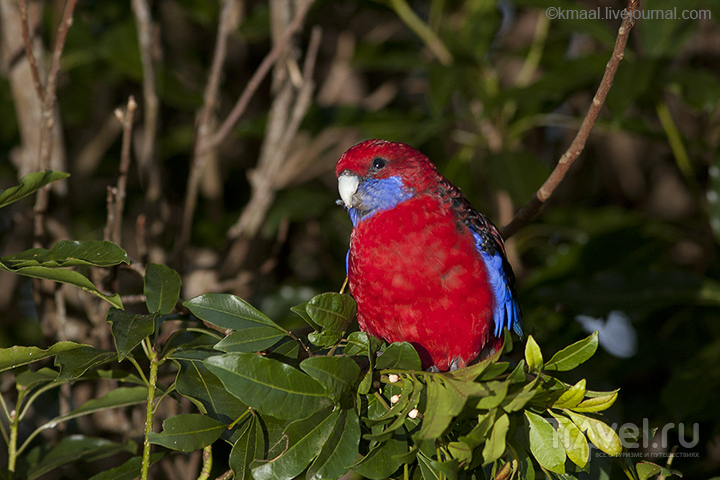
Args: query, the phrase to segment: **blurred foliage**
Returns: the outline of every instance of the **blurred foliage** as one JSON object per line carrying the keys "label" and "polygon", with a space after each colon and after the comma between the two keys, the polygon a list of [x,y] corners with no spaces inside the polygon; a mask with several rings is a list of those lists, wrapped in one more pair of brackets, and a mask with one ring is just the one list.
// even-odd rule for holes
{"label": "blurred foliage", "polygon": [[[570,385],[582,378],[597,388],[622,391],[607,420],[661,429],[673,422],[663,451],[640,447],[640,453],[666,455],[670,448],[680,445],[672,465],[691,479],[720,475],[720,265],[717,254],[720,243],[720,5],[711,1],[642,0],[643,12],[665,10],[708,12],[706,20],[638,19],[604,110],[583,154],[539,217],[507,243],[517,276],[526,329],[548,353],[585,337],[576,315],[604,318],[613,310],[626,312],[638,337],[638,353],[624,360],[602,351],[582,365],[557,377]],[[482,1],[427,0],[408,3],[433,35],[421,38],[397,13],[397,1],[316,1],[305,24],[321,26],[323,38],[315,73],[317,95],[300,129],[310,139],[347,129],[359,140],[374,137],[407,142],[427,154],[450,179],[499,225],[510,220],[503,207],[508,197],[516,209],[525,203],[569,144],[588,107],[611,52],[619,20],[547,20],[546,8],[621,10],[625,3],[550,0]],[[201,197],[195,220],[190,264],[182,270],[185,299],[207,291],[228,290],[252,301],[286,328],[303,328],[286,308],[323,291],[338,291],[343,279],[350,222],[334,203],[337,196],[332,168],[336,156],[317,154],[318,175],[280,191],[257,238],[252,239],[242,281],[223,269],[232,258],[233,242],[225,236],[249,199],[248,173],[258,158],[273,92],[267,80],[218,154],[212,177],[219,189]],[[50,214],[65,230],[61,239],[100,240],[105,222],[106,187],[116,182],[120,151],[119,133],[92,166],[80,168],[76,160],[100,131],[102,123],[133,94],[142,105],[142,67],[130,2],[88,1],[79,2],[63,56],[57,99],[68,157],[69,194],[54,193]],[[161,106],[156,163],[162,190],[159,201],[146,198],[147,176],[131,168],[122,245],[133,260],[183,266],[172,254],[178,233],[197,116],[214,45],[219,7],[215,1],[155,1],[157,88]],[[230,40],[217,116],[223,120],[269,48],[271,12],[265,1],[244,2],[240,21]],[[1,345],[53,345],[60,339],[50,325],[40,323],[29,282],[0,271],[0,309],[4,316]],[[9,58],[4,58],[0,90],[0,189],[17,185],[19,166],[15,149],[21,142],[15,104],[7,75]],[[32,247],[30,199],[0,210],[1,255],[8,257]],[[88,319],[82,303],[70,297],[71,328],[61,337],[82,343],[109,341]],[[143,289],[137,280],[122,270],[96,293],[139,294]],[[63,2],[49,2],[43,12],[45,45],[51,44]],[[148,258],[139,259],[137,220],[140,213],[147,218]],[[700,425],[698,443],[687,449],[680,444],[679,423],[685,424],[685,437],[696,422]],[[435,37],[452,57],[441,63],[426,42]],[[307,43],[310,27],[297,39],[300,51]]]}

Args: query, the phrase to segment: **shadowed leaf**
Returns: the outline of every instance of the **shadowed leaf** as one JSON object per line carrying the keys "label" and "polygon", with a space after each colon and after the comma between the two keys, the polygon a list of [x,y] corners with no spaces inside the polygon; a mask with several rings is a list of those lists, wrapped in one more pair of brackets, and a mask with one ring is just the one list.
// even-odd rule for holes
{"label": "shadowed leaf", "polygon": [[71,174],[58,171],[47,170],[44,172],[35,172],[26,175],[21,178],[18,185],[4,190],[0,190],[0,209],[10,204],[30,195],[51,182],[66,178]]}
{"label": "shadowed leaf", "polygon": [[157,433],[151,432],[148,437],[150,443],[164,446],[169,449],[190,452],[201,449],[219,439],[226,428],[226,425],[206,415],[194,414],[182,414],[165,419],[163,423],[163,433]]}
{"label": "shadowed leaf", "polygon": [[165,315],[171,313],[179,299],[181,287],[181,279],[178,273],[174,270],[164,265],[154,264],[148,264],[146,269],[143,292],[146,298],[146,305],[149,312],[154,313],[158,312]]}

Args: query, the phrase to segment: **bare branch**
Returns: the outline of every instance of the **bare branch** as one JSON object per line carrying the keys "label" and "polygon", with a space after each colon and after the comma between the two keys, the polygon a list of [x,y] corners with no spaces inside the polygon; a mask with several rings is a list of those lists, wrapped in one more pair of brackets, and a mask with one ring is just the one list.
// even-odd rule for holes
{"label": "bare branch", "polygon": [[508,238],[529,222],[538,212],[563,179],[571,166],[583,150],[590,133],[601,111],[617,70],[622,59],[630,31],[634,25],[634,13],[639,5],[639,0],[629,0],[627,12],[619,29],[612,55],[606,66],[602,80],[594,97],[591,105],[571,145],[561,157],[556,166],[544,183],[525,206],[520,209],[510,223],[500,229],[503,238]]}
{"label": "bare branch", "polygon": [[132,0],[132,8],[138,28],[138,41],[140,46],[141,60],[143,68],[143,106],[144,124],[143,129],[144,133],[141,148],[141,152],[138,161],[143,170],[147,170],[153,160],[156,137],[158,118],[159,102],[155,87],[155,71],[153,59],[153,45],[152,20],[147,0]]}
{"label": "bare branch", "polygon": [[314,0],[305,0],[299,7],[292,21],[288,26],[284,33],[261,63],[257,70],[254,73],[229,115],[212,137],[203,145],[200,152],[217,147],[228,135],[246,109],[250,100],[273,65],[285,50],[292,37],[303,25],[304,19],[308,11]]}
{"label": "bare branch", "polygon": [[36,60],[34,54],[30,37],[29,30],[26,0],[18,0],[19,9],[21,18],[22,33],[23,43],[25,48],[25,52],[29,63],[34,85],[39,99],[44,103],[45,93],[42,85]]}
{"label": "bare branch", "polygon": [[137,104],[133,96],[129,96],[126,111],[117,117],[122,116],[123,132],[121,152],[121,158],[117,188],[115,195],[115,214],[112,241],[119,245],[121,241],[122,219],[126,195],[127,179],[131,157],[131,152],[132,128],[134,117],[134,113],[137,107]]}

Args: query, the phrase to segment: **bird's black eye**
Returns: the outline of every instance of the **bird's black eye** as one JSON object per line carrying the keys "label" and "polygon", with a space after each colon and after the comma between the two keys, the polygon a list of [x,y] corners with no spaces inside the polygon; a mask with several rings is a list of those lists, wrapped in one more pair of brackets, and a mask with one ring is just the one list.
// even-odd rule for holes
{"label": "bird's black eye", "polygon": [[380,157],[376,157],[371,161],[372,170],[376,171],[380,170],[386,166],[387,162],[388,161]]}

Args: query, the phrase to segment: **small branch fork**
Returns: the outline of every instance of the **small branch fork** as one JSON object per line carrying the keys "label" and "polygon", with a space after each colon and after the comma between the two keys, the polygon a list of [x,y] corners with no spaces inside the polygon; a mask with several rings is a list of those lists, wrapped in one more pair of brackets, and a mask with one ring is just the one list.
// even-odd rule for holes
{"label": "small branch fork", "polygon": [[540,188],[533,196],[528,203],[521,208],[510,222],[499,230],[503,238],[507,239],[528,223],[535,216],[563,179],[569,169],[584,149],[586,142],[603,106],[620,63],[624,56],[624,52],[630,32],[635,23],[634,12],[638,9],[640,0],[629,0],[624,19],[619,29],[612,55],[606,66],[602,80],[594,97],[591,105],[571,145],[561,157],[553,171]]}

